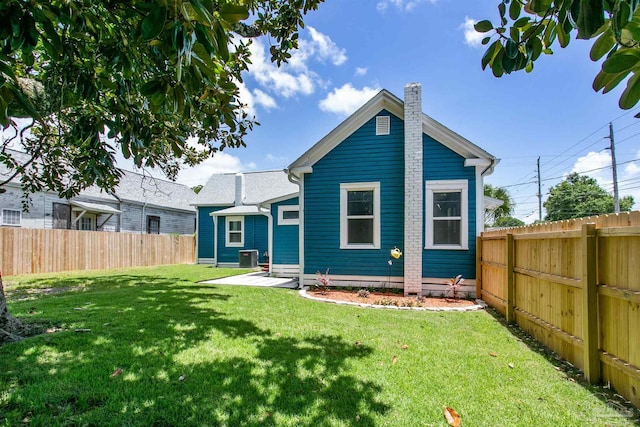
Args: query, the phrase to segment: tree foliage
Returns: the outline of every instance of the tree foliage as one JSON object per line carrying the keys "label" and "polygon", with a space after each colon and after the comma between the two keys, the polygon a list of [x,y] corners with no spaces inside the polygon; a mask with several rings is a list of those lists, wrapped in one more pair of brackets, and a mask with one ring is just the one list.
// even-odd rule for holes
{"label": "tree foliage", "polygon": [[496,77],[523,69],[529,72],[533,70],[534,62],[543,54],[552,54],[555,46],[566,47],[570,42],[572,36],[579,39],[596,39],[590,52],[590,58],[596,62],[604,58],[601,70],[594,79],[593,90],[607,93],[628,77],[626,87],[619,100],[620,108],[629,109],[636,105],[640,99],[640,0],[503,0],[498,4],[499,20],[495,26],[489,19],[478,22],[475,26],[476,31],[488,34],[481,43],[489,45],[481,61],[483,70],[489,65]]}
{"label": "tree foliage", "polygon": [[523,226],[525,225],[524,221],[520,220],[520,219],[509,216],[499,218],[494,222],[493,227],[514,227]]}
{"label": "tree foliage", "polygon": [[[279,65],[290,57],[290,50],[298,47],[298,29],[304,26],[302,17],[324,0],[145,0],[88,0],[80,2],[64,0],[5,0],[0,5],[0,123],[4,129],[14,128],[14,137],[3,141],[0,160],[13,174],[0,177],[0,190],[11,178],[20,177],[25,193],[51,188],[67,199],[93,183],[108,190],[116,186],[120,175],[114,163],[114,153],[119,150],[139,167],[159,167],[171,178],[175,177],[182,163],[193,165],[223,148],[244,146],[243,138],[257,122],[248,116],[238,98],[242,74],[250,62],[249,45],[253,36],[269,35],[271,59]],[[19,162],[7,148],[16,143],[29,154],[28,162]],[[14,117],[28,117],[31,123],[21,133]],[[190,137],[197,141],[196,148],[186,143]]]}
{"label": "tree foliage", "polygon": [[494,186],[490,184],[484,184],[484,195],[503,201],[502,205],[495,208],[485,208],[485,223],[495,225],[495,223],[498,219],[511,216],[515,208],[515,205],[511,196],[506,188]]}
{"label": "tree foliage", "polygon": [[[596,180],[588,176],[572,173],[563,181],[550,189],[549,196],[544,203],[546,211],[546,215],[545,219],[551,221],[585,217],[590,216],[610,213],[614,212],[614,198],[598,185]],[[633,197],[627,196],[620,200],[620,207],[621,211],[630,211],[634,203]]]}

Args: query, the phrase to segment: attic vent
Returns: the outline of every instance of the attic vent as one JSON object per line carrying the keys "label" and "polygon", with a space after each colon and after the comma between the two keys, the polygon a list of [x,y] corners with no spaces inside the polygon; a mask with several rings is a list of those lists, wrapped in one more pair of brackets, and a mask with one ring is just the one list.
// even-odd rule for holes
{"label": "attic vent", "polygon": [[376,119],[376,135],[389,135],[390,133],[390,116],[377,116]]}

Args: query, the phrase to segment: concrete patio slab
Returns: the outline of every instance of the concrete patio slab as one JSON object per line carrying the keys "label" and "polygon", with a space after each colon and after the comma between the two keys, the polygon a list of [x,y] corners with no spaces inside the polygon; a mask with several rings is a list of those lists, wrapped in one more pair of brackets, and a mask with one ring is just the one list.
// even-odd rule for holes
{"label": "concrete patio slab", "polygon": [[199,283],[209,284],[230,285],[250,286],[261,287],[266,287],[287,288],[294,289],[298,287],[298,283],[296,279],[286,278],[269,277],[267,272],[255,272],[246,274],[227,277],[218,279],[203,281]]}

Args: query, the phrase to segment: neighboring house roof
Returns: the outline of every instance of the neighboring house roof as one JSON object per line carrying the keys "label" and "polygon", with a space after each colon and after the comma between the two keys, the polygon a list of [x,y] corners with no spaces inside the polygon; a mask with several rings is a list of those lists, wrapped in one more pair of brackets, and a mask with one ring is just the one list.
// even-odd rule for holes
{"label": "neighboring house roof", "polygon": [[484,205],[485,209],[489,209],[490,210],[497,208],[503,205],[504,201],[499,199],[484,195]]}
{"label": "neighboring house roof", "polygon": [[[290,165],[288,170],[313,166],[317,162],[354,132],[382,110],[387,110],[404,121],[404,105],[403,101],[388,91],[383,89],[370,100],[318,142]],[[422,131],[426,134],[466,159],[486,159],[492,161],[491,169],[499,161],[492,155],[423,113],[422,122]]]}
{"label": "neighboring house roof", "polygon": [[[281,170],[277,171],[271,171],[251,172],[243,173],[244,179],[245,195],[243,205],[256,205],[272,199],[276,199],[298,193],[299,190],[297,184],[290,182],[285,171]],[[235,181],[237,177],[235,173],[213,174],[194,199],[191,204],[195,206],[229,206],[234,205],[236,197]]]}
{"label": "neighboring house roof", "polygon": [[195,211],[191,204],[196,194],[192,189],[185,185],[140,174],[128,171],[124,171],[115,193],[121,201],[144,203],[154,206],[189,211]]}
{"label": "neighboring house roof", "polygon": [[121,211],[114,208],[110,206],[102,204],[92,203],[72,200],[70,203],[73,206],[75,206],[81,210],[89,212],[94,212],[106,214],[113,214],[122,213]]}
{"label": "neighboring house roof", "polygon": [[242,215],[255,215],[262,214],[256,205],[252,205],[248,206],[237,206],[212,212],[210,215],[213,216],[219,216]]}
{"label": "neighboring house roof", "polygon": [[[191,188],[185,185],[121,169],[123,173],[113,195],[96,186],[92,186],[82,190],[78,196],[71,200],[77,204],[77,199],[90,198],[116,203],[120,200],[125,202],[151,205],[156,207],[187,211],[195,210],[190,204],[196,195]],[[29,158],[27,154],[19,151],[9,150],[11,155],[20,162],[26,162]],[[0,178],[9,176],[11,172],[5,165],[0,163]],[[20,177],[16,176],[11,182],[15,185],[20,185]]]}

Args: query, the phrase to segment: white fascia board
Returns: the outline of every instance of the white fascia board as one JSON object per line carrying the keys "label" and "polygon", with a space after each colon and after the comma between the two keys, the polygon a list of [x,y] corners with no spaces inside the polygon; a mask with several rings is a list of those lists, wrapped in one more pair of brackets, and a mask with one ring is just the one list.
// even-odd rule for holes
{"label": "white fascia board", "polygon": [[305,166],[312,166],[379,112],[384,109],[401,118],[403,117],[403,102],[393,94],[383,89],[370,100],[335,128],[296,160],[288,167],[289,171],[293,172],[298,168]]}
{"label": "white fascia board", "polygon": [[445,126],[423,113],[423,132],[445,146],[449,148],[466,159],[476,158],[493,160],[495,157]]}
{"label": "white fascia board", "polygon": [[283,196],[276,198],[264,201],[259,205],[270,205],[274,203],[277,203],[282,201],[291,199],[297,197],[299,197],[299,192],[295,192],[288,195]]}

